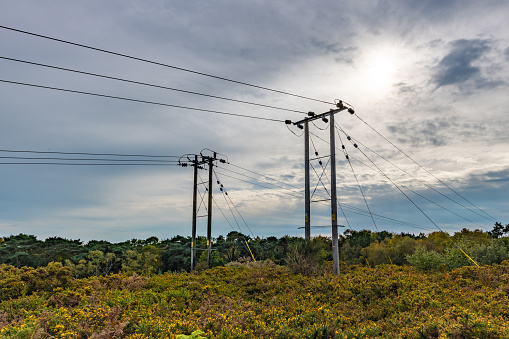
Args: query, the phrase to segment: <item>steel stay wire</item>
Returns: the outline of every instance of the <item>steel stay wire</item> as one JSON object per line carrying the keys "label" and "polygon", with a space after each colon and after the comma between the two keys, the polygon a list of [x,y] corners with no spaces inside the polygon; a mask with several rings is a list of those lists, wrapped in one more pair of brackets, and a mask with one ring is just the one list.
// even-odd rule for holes
{"label": "steel stay wire", "polygon": [[13,28],[6,26],[0,25],[0,28],[9,30],[50,40],[72,45],[97,51],[127,58],[148,63],[170,68],[203,76],[243,85],[264,90],[308,100],[329,104],[334,104],[329,102],[304,96],[299,95],[273,89],[226,78],[192,70],[171,65],[154,61],[107,50],[73,42],[51,37],[35,33]]}
{"label": "steel stay wire", "polygon": [[232,116],[254,119],[270,121],[279,122],[284,122],[284,120],[260,117],[240,114],[234,113],[211,110],[177,105],[172,104],[149,101],[145,100],[121,97],[96,93],[81,91],[67,89],[48,86],[25,83],[0,79],[0,83],[1,82],[20,85],[39,88],[48,89],[72,93],[81,94],[106,98],[142,103],[175,108],[218,114]]}
{"label": "steel stay wire", "polygon": [[217,99],[246,104],[262,107],[285,111],[298,113],[307,114],[307,112],[295,110],[269,105],[257,103],[241,100],[223,97],[201,93],[185,90],[170,87],[142,82],[138,81],[115,77],[83,71],[82,71],[61,67],[44,64],[28,61],[6,57],[0,56],[0,59],[19,62],[43,67],[77,73],[80,74],[97,77],[124,82],[146,86],[180,92],[190,94],[208,97]]}

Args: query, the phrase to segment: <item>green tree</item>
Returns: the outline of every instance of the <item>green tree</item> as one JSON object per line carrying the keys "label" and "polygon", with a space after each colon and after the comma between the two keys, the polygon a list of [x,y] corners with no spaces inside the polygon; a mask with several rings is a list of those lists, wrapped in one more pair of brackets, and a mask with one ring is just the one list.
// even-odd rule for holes
{"label": "green tree", "polygon": [[409,264],[415,267],[420,270],[427,271],[436,269],[444,265],[445,260],[443,256],[439,253],[434,250],[429,250],[424,247],[418,247],[413,254],[407,256],[407,260]]}

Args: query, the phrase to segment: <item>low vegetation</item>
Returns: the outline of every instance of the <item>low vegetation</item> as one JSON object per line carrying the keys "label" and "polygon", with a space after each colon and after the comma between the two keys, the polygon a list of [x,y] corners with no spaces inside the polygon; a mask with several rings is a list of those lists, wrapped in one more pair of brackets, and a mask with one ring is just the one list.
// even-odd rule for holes
{"label": "low vegetation", "polygon": [[262,262],[237,263],[196,273],[168,273],[146,277],[137,275],[113,274],[103,277],[73,279],[70,268],[54,263],[42,268],[16,268],[4,265],[0,267],[0,337],[5,338],[350,338],[509,338],[509,262],[496,265],[477,267],[468,266],[448,271],[423,272],[412,267],[385,265],[370,268],[356,265],[342,268],[342,275],[332,276],[327,268],[322,275],[307,276],[292,273],[289,268],[266,261]]}
{"label": "low vegetation", "polygon": [[[116,244],[95,241],[83,244],[78,241],[55,238],[39,241],[34,236],[19,235],[4,238],[0,250],[0,258],[6,263],[0,265],[0,338],[244,338],[509,338],[509,272],[508,239],[504,237],[509,226],[495,225],[494,231],[488,232],[463,230],[451,236],[440,232],[424,235],[391,234],[387,232],[347,231],[340,240],[341,258],[341,275],[331,275],[331,239],[319,237],[309,241],[291,237],[260,239],[252,239],[236,233],[216,239],[212,270],[205,268],[203,255],[197,264],[202,268],[189,274],[185,265],[189,251],[185,238],[181,237],[163,241],[153,238]],[[247,248],[241,248],[245,239],[258,261],[249,260]]]}

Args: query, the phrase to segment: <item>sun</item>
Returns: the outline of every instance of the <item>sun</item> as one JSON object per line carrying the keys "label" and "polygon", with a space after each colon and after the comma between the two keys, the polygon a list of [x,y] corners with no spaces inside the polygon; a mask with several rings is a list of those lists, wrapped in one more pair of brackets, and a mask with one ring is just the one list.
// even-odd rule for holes
{"label": "sun", "polygon": [[375,49],[368,51],[361,59],[358,69],[359,79],[364,90],[370,95],[379,97],[388,94],[391,90],[396,81],[396,74],[398,67],[399,58],[395,51],[389,48],[375,48]]}

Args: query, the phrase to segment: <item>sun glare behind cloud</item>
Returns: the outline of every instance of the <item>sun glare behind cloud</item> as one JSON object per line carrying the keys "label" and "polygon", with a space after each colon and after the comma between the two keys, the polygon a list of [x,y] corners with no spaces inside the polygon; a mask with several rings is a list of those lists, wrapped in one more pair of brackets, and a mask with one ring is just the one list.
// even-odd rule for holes
{"label": "sun glare behind cloud", "polygon": [[369,95],[379,98],[388,94],[391,90],[393,84],[396,83],[396,74],[399,66],[399,59],[397,53],[393,50],[389,48],[375,48],[367,52],[358,65],[358,79],[361,83],[361,88]]}

